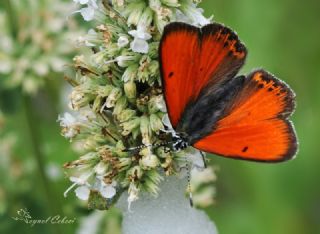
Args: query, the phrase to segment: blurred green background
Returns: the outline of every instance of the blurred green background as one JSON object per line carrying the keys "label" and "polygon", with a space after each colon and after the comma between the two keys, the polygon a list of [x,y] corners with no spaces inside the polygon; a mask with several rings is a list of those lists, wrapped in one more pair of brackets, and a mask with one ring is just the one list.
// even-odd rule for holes
{"label": "blurred green background", "polygon": [[[288,83],[297,93],[297,109],[292,118],[295,124],[300,144],[300,149],[296,159],[283,164],[263,164],[212,157],[211,162],[219,167],[217,189],[216,206],[206,210],[215,222],[220,233],[227,234],[283,234],[320,233],[320,169],[319,151],[320,125],[320,46],[318,37],[320,36],[320,1],[274,0],[265,1],[245,0],[206,0],[201,4],[207,16],[214,15],[214,20],[223,23],[236,31],[249,50],[249,55],[242,73],[246,73],[254,68],[263,67]],[[69,142],[60,135],[60,129],[56,121],[58,113],[64,112],[63,95],[57,91],[63,89],[63,74],[55,72],[50,72],[44,86],[36,96],[23,95],[19,87],[7,89],[2,74],[0,80],[0,108],[4,117],[0,117],[0,233],[76,233],[82,218],[92,213],[74,197],[73,192],[65,199],[63,193],[70,183],[63,175],[61,165],[65,162],[75,159],[76,155],[72,150]],[[22,208],[28,208],[33,218],[43,218],[58,213],[77,220],[74,225],[38,225],[31,227],[21,222],[14,221],[11,217],[17,216],[17,211]],[[116,210],[111,210],[101,225],[101,233],[120,233],[118,227],[120,216]],[[13,18],[14,24],[22,24],[23,19]],[[5,9],[7,0],[0,3],[0,11]],[[71,55],[65,59],[71,61]],[[42,180],[45,173],[46,180]]]}

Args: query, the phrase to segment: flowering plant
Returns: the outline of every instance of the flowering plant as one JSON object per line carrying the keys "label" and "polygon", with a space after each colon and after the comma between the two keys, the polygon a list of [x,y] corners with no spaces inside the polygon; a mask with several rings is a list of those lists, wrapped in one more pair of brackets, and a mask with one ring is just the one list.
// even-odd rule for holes
{"label": "flowering plant", "polygon": [[[79,38],[79,42],[89,49],[87,54],[79,55],[74,58],[75,76],[66,78],[73,87],[70,97],[70,107],[75,114],[66,113],[58,119],[62,128],[62,134],[81,148],[83,154],[79,159],[69,162],[64,165],[73,184],[66,190],[65,195],[75,187],[76,196],[83,200],[88,200],[89,208],[107,209],[115,203],[124,191],[128,191],[128,199],[129,205],[138,198],[140,192],[145,191],[155,195],[158,191],[158,186],[164,176],[181,175],[191,164],[195,167],[203,167],[203,162],[199,151],[190,148],[177,152],[169,152],[163,143],[168,141],[173,130],[170,124],[162,94],[158,60],[158,46],[164,26],[173,21],[182,21],[199,26],[207,24],[211,21],[203,16],[201,9],[197,8],[198,1],[184,0],[118,0],[106,1],[84,0],[73,0],[83,7],[74,13],[80,13],[86,21],[94,20],[97,24],[95,28],[90,30],[86,36]],[[214,191],[210,190],[208,194],[212,195]]]}
{"label": "flowering plant", "polygon": [[75,20],[66,20],[66,16],[76,9],[74,6],[67,2],[51,0],[37,1],[28,1],[12,0],[7,3],[8,7],[4,10],[0,8],[0,25],[1,29],[0,36],[0,73],[2,77],[2,81],[5,87],[21,87],[24,92],[28,94],[36,94],[39,88],[45,84],[45,80],[63,70],[63,67],[67,61],[66,57],[74,54],[75,49],[69,45],[72,43],[66,43],[72,38],[76,37],[80,32],[75,31],[77,25]]}

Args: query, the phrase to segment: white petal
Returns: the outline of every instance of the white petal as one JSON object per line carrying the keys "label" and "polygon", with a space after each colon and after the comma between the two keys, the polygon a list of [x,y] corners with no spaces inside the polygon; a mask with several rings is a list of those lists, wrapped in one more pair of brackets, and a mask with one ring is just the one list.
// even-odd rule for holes
{"label": "white petal", "polygon": [[102,161],[100,161],[94,168],[95,172],[99,175],[100,175],[104,174],[107,169],[107,165]]}
{"label": "white petal", "polygon": [[90,1],[88,0],[73,0],[73,2],[81,4],[86,4]]}
{"label": "white petal", "polygon": [[151,39],[152,36],[148,33],[145,25],[141,24],[140,23],[137,27],[137,37],[141,39],[147,40]]}
{"label": "white petal", "polygon": [[117,64],[121,67],[126,67],[129,65],[125,62],[132,60],[133,60],[134,56],[125,56],[121,55],[119,56],[115,59],[117,62]]}
{"label": "white petal", "polygon": [[131,35],[135,38],[144,39],[142,40],[147,40],[151,39],[152,36],[148,33],[146,32],[146,28],[142,27],[143,26],[138,26],[137,30],[132,30],[128,32]]}
{"label": "white petal", "polygon": [[98,8],[97,1],[98,0],[90,0],[90,3],[87,4],[89,4],[96,9]]}
{"label": "white petal", "polygon": [[59,122],[60,120],[60,126],[65,127],[69,127],[77,122],[75,117],[70,114],[71,113],[66,112],[62,115],[64,116],[62,118],[59,114],[58,119]]}
{"label": "white petal", "polygon": [[101,195],[106,198],[111,198],[116,194],[116,190],[113,186],[109,185],[105,186],[102,186],[102,188],[100,190]]}
{"label": "white petal", "polygon": [[148,51],[149,47],[147,42],[141,39],[137,38],[136,38],[130,43],[130,47],[134,52],[143,53],[148,53]]}
{"label": "white petal", "polygon": [[84,200],[88,200],[89,198],[90,193],[90,189],[86,186],[81,186],[76,189],[75,190],[76,195],[79,199]]}
{"label": "white petal", "polygon": [[138,36],[137,30],[131,30],[128,32],[131,36],[136,37],[137,37],[137,34]]}
{"label": "white petal", "polygon": [[69,178],[71,182],[78,183],[79,183],[80,179],[77,177],[72,176]]}
{"label": "white petal", "polygon": [[117,42],[118,47],[120,47],[121,48],[126,46],[129,42],[128,38],[124,36],[120,36]]}
{"label": "white petal", "polygon": [[87,8],[82,8],[80,11],[81,14],[85,21],[89,21],[93,19],[94,17],[94,8],[90,7],[85,7]]}

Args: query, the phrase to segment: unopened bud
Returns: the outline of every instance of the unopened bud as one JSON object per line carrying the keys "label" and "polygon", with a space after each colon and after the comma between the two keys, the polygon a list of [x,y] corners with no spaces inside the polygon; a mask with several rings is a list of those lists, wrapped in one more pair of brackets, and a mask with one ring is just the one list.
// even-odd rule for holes
{"label": "unopened bud", "polygon": [[132,99],[136,97],[136,85],[134,81],[129,81],[124,84],[124,89],[126,96],[130,99]]}

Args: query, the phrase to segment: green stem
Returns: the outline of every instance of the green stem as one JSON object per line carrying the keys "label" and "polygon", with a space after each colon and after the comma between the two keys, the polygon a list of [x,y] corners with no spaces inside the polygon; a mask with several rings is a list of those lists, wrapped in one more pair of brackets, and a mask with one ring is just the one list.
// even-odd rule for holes
{"label": "green stem", "polygon": [[[30,137],[30,141],[32,146],[34,158],[37,164],[39,175],[45,195],[46,203],[49,209],[51,215],[58,215],[62,216],[62,212],[60,211],[58,203],[50,186],[50,182],[45,172],[45,165],[44,156],[42,153],[40,148],[41,142],[38,129],[39,123],[36,119],[34,114],[35,112],[32,106],[32,102],[30,96],[24,95],[23,99],[24,105],[24,109]],[[59,225],[51,225],[53,234],[54,233],[62,234]]]}
{"label": "green stem", "polygon": [[12,7],[11,0],[5,0],[4,5],[5,3],[5,8],[8,15],[9,24],[11,32],[11,34],[13,38],[17,38],[18,30],[18,21],[15,13],[13,8]]}

